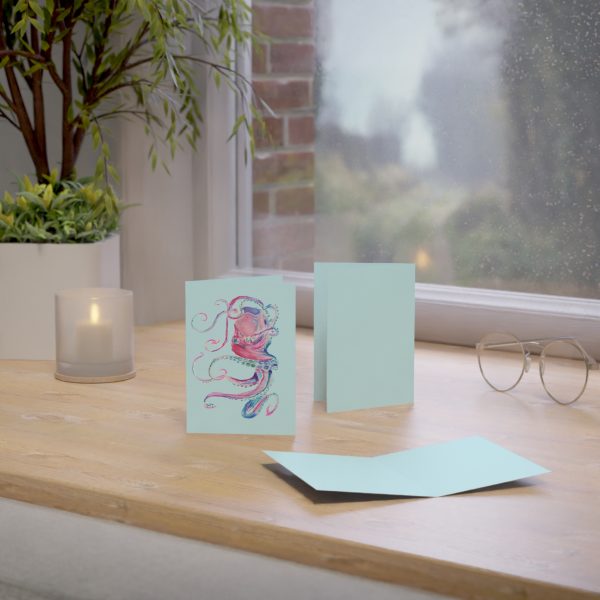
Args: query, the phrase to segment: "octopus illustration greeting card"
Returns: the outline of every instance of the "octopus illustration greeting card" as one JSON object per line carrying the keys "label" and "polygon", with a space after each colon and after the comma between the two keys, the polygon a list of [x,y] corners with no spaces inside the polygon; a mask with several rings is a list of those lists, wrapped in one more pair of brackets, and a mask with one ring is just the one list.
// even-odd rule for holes
{"label": "octopus illustration greeting card", "polygon": [[332,412],[413,403],[414,321],[414,264],[316,263],[315,268],[314,352],[315,364],[315,400],[326,400],[327,411]]}
{"label": "octopus illustration greeting card", "polygon": [[293,435],[295,430],[295,290],[292,285],[283,283],[281,277],[257,277],[186,282],[186,353],[187,433],[215,433]]}

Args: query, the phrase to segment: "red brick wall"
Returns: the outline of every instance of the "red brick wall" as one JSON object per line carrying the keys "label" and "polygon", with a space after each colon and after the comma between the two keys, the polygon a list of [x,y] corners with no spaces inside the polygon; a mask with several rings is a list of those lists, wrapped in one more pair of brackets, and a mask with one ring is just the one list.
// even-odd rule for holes
{"label": "red brick wall", "polygon": [[315,13],[314,0],[253,0],[254,30],[267,36],[267,40],[257,46],[253,58],[253,82],[256,93],[272,108],[273,115],[265,111],[266,133],[257,132],[257,150],[253,163],[253,254],[255,267],[308,271],[313,270],[314,252],[314,145],[315,138],[313,93],[315,64]]}

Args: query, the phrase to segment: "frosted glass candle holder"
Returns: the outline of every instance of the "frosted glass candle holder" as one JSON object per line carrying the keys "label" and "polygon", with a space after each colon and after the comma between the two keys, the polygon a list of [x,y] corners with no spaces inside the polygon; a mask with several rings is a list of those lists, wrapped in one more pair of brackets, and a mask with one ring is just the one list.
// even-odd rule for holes
{"label": "frosted glass candle holder", "polygon": [[135,376],[133,353],[133,295],[132,291],[113,288],[80,288],[58,291],[55,295],[56,358],[56,378],[65,381],[79,383],[101,383],[121,381]]}

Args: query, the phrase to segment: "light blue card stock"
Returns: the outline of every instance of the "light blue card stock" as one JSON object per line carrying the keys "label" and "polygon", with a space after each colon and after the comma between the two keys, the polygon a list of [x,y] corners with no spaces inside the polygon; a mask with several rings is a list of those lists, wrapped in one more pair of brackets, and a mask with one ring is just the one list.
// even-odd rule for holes
{"label": "light blue card stock", "polygon": [[276,276],[210,280],[186,282],[186,361],[187,433],[215,433],[293,435],[295,431],[295,288]]}
{"label": "light blue card stock", "polygon": [[314,328],[314,400],[326,400],[327,412],[334,412],[409,403],[413,402],[414,330],[414,286],[415,272],[413,264],[315,263]]}
{"label": "light blue card stock", "polygon": [[287,452],[265,451],[268,456],[283,466],[316,490],[372,494],[422,497],[438,497],[487,487],[549,472],[548,470],[482,437],[468,437],[451,441],[373,457],[363,457]]}

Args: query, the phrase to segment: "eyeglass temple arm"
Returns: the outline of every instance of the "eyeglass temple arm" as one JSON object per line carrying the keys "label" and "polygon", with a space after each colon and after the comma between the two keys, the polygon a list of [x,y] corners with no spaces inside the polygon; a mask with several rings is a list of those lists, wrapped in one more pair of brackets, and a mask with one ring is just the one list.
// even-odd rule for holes
{"label": "eyeglass temple arm", "polygon": [[554,341],[575,341],[582,352],[590,369],[595,370],[600,370],[600,367],[598,363],[581,345],[576,338],[570,337],[556,337],[552,338],[545,338],[504,342],[490,343],[492,344],[478,342],[476,346],[477,349],[486,348],[497,348],[528,344],[539,344],[548,343]]}
{"label": "eyeglass temple arm", "polygon": [[486,348],[499,348],[504,347],[521,345],[521,341],[509,342],[486,343],[479,342],[475,345],[477,349]]}

